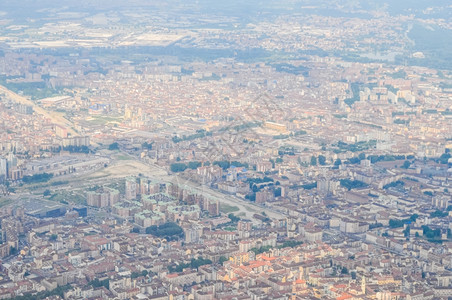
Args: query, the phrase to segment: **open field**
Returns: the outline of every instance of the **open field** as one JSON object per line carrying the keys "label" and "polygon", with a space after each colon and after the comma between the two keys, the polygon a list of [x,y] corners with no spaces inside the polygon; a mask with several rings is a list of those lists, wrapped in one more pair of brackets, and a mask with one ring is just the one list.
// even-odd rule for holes
{"label": "open field", "polygon": [[220,212],[225,214],[234,213],[240,210],[238,207],[229,205],[225,203],[221,203],[220,206]]}
{"label": "open field", "polygon": [[[199,184],[181,176],[169,174],[165,169],[159,166],[146,164],[137,160],[133,157],[123,153],[117,155],[117,159],[112,163],[106,167],[90,173],[80,174],[76,173],[63,178],[54,178],[55,181],[63,180],[68,182],[63,185],[51,186],[50,182],[41,186],[25,187],[18,189],[18,193],[34,193],[41,196],[45,189],[49,189],[53,196],[51,200],[58,202],[74,202],[78,204],[83,204],[85,200],[84,193],[89,188],[111,185],[120,182],[124,177],[142,175],[158,181],[177,184],[192,191],[192,192],[202,194],[211,199],[220,201],[220,211],[225,214],[233,213],[254,221],[254,213],[264,211],[269,217],[281,218],[285,216],[272,210],[261,207],[232,195],[227,195],[222,193],[207,186]],[[0,206],[10,204],[12,200],[6,199],[2,201],[0,197]]]}

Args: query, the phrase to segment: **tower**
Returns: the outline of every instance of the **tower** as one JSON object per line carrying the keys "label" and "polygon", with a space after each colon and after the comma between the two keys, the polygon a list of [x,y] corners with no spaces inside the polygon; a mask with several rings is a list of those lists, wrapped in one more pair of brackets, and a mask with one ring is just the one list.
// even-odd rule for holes
{"label": "tower", "polygon": [[362,276],[361,289],[362,294],[365,295],[366,293],[366,285],[365,278],[366,277]]}

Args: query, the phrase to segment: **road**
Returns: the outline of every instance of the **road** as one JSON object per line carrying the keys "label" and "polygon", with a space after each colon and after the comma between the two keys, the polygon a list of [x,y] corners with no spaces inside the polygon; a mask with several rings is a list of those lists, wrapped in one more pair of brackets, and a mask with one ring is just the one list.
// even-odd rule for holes
{"label": "road", "polygon": [[260,206],[232,195],[225,194],[217,190],[182,177],[175,174],[169,174],[165,168],[154,164],[147,164],[128,154],[121,152],[125,155],[129,156],[130,160],[112,160],[107,168],[105,168],[84,172],[76,172],[72,174],[56,177],[52,180],[56,181],[67,180],[68,184],[57,186],[50,186],[46,185],[41,188],[34,189],[33,193],[41,194],[45,189],[49,189],[54,192],[58,190],[70,190],[75,189],[80,190],[90,186],[107,184],[112,180],[117,180],[129,176],[138,176],[140,173],[149,178],[159,182],[173,183],[186,188],[192,191],[206,196],[209,198],[217,200],[221,203],[236,207],[240,210],[233,213],[237,215],[243,215],[248,219],[256,223],[261,223],[254,218],[253,214],[265,212],[268,217],[277,219],[286,217],[285,215],[269,208]]}
{"label": "road", "polygon": [[159,180],[173,183],[188,187],[190,189],[198,192],[203,195],[210,197],[210,198],[219,200],[220,203],[224,203],[228,205],[238,207],[240,211],[235,214],[245,213],[247,219],[253,220],[256,219],[252,216],[256,213],[260,213],[265,212],[266,215],[271,218],[282,218],[286,217],[285,215],[265,207],[262,207],[250,202],[244,200],[233,195],[228,195],[223,193],[208,186],[197,183],[190,180],[177,175],[172,175],[167,173],[166,169],[156,165],[149,165],[150,168],[157,169],[159,170],[158,175],[148,174],[151,178],[153,177]]}
{"label": "road", "polygon": [[41,115],[51,120],[51,122],[67,129],[67,132],[73,136],[78,136],[79,134],[75,131],[73,123],[59,114],[52,112],[50,112],[41,107],[34,102],[24,97],[19,95],[8,89],[0,85],[0,93],[5,93],[6,96],[17,103],[26,105],[31,106],[36,113]]}

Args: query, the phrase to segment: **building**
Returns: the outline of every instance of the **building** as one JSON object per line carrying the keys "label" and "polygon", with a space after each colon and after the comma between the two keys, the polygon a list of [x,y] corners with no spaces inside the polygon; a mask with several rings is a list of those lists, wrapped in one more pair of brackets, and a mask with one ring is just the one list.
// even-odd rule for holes
{"label": "building", "polygon": [[6,158],[0,157],[0,183],[6,180],[8,176],[8,163]]}
{"label": "building", "polygon": [[137,195],[137,183],[135,179],[136,178],[127,178],[125,184],[125,198],[128,200],[132,200],[136,199]]}

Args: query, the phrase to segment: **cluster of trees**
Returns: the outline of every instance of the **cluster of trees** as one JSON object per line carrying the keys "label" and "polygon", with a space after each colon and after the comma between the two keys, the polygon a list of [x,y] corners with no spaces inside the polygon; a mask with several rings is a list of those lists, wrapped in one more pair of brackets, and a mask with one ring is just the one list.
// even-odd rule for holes
{"label": "cluster of trees", "polygon": [[12,300],[39,300],[52,298],[54,296],[58,296],[62,299],[64,297],[64,293],[70,289],[71,289],[71,285],[63,285],[65,286],[60,286],[50,291],[44,291],[34,294],[29,294],[22,296],[17,296],[10,299]]}
{"label": "cluster of trees", "polygon": [[[298,241],[292,240],[290,241],[286,241],[277,247],[279,249],[286,248],[288,247],[293,248],[302,244],[304,243],[302,241]],[[256,255],[259,254],[266,252],[273,248],[273,247],[269,245],[267,246],[262,246],[258,248],[251,248],[250,250],[256,254]]]}
{"label": "cluster of trees", "polygon": [[217,225],[217,229],[220,229],[230,227],[230,228],[235,227],[240,219],[240,218],[236,216],[232,213],[230,213],[229,212],[228,217],[231,221],[229,221],[229,222]]}
{"label": "cluster of trees", "polygon": [[61,181],[55,181],[50,184],[52,186],[64,185],[69,183],[69,181],[65,180]]}
{"label": "cluster of trees", "polygon": [[312,166],[316,166],[317,164],[317,157],[313,156],[311,156],[310,165]]}
{"label": "cluster of trees", "polygon": [[69,151],[71,153],[83,153],[87,154],[90,153],[90,150],[88,146],[66,146],[62,148],[65,151]]}
{"label": "cluster of trees", "polygon": [[267,183],[267,185],[271,185],[275,182],[274,181],[272,178],[264,176],[266,177],[262,178],[247,178],[247,182],[249,183],[249,187],[255,192],[256,192],[261,188],[259,188],[256,186],[263,183]]}
{"label": "cluster of trees", "polygon": [[[256,193],[258,192],[265,187],[269,186],[280,185],[280,183],[278,180],[275,184],[273,179],[268,177],[263,177],[265,178],[247,178],[247,181],[252,191],[251,193],[245,196],[245,199],[247,199],[253,202],[255,201],[256,197]],[[281,196],[281,188],[277,187],[278,188],[273,189],[274,196],[277,197]]]}
{"label": "cluster of trees", "polygon": [[403,186],[406,184],[402,181],[399,180],[385,185],[384,184],[383,189],[387,189],[392,187]]}
{"label": "cluster of trees", "polygon": [[174,163],[170,165],[170,170],[173,172],[181,172],[185,171],[188,167],[185,163]]}
{"label": "cluster of trees", "polygon": [[418,214],[414,214],[410,216],[410,218],[398,220],[399,219],[390,219],[389,222],[389,227],[392,228],[399,228],[404,226],[404,224],[413,222],[417,222],[416,221],[419,216]]}
{"label": "cluster of trees", "polygon": [[411,166],[411,162],[407,160],[405,160],[402,166],[401,167],[401,168],[406,169],[407,169]]}
{"label": "cluster of trees", "polygon": [[144,277],[148,275],[150,273],[146,270],[141,271],[143,272],[132,272],[131,275],[131,279],[134,279],[139,277],[142,276]]}
{"label": "cluster of trees", "polygon": [[440,239],[441,237],[441,232],[439,228],[437,229],[432,229],[428,226],[427,225],[423,225],[422,227],[423,231],[423,235],[428,239]]}
{"label": "cluster of trees", "polygon": [[250,250],[256,254],[256,255],[259,254],[269,251],[271,248],[272,250],[272,246],[268,245],[269,246],[262,246],[259,248],[251,248]]}
{"label": "cluster of trees", "polygon": [[369,186],[367,184],[363,182],[358,180],[342,179],[340,181],[340,185],[348,189],[349,190],[356,188],[361,188]]}
{"label": "cluster of trees", "polygon": [[408,225],[403,231],[404,237],[409,237],[410,235],[410,228]]}
{"label": "cluster of trees", "polygon": [[89,286],[90,284],[93,288],[106,287],[104,288],[109,289],[109,279],[100,280],[97,278],[89,282]]}
{"label": "cluster of trees", "polygon": [[186,170],[187,168],[195,170],[196,169],[202,165],[202,163],[198,161],[192,161],[187,164],[183,163],[174,163],[170,165],[170,168],[172,172],[182,172]]}
{"label": "cluster of trees", "polygon": [[237,221],[240,221],[240,218],[231,213],[229,215],[228,213],[228,218],[232,220],[230,221],[235,224],[239,222]]}
{"label": "cluster of trees", "polygon": [[283,244],[278,246],[279,249],[286,248],[288,247],[293,248],[302,244],[304,243],[302,241],[298,241],[292,240],[291,241],[287,241],[283,242]]}
{"label": "cluster of trees", "polygon": [[[217,131],[222,132],[228,131],[232,129],[238,132],[241,131],[252,128],[255,128],[260,126],[263,124],[260,122],[247,122],[249,123],[240,124],[242,125],[229,126],[221,128]],[[228,118],[231,122],[233,119],[232,117],[228,117]]]}
{"label": "cluster of trees", "polygon": [[192,258],[190,262],[191,263],[183,263],[178,265],[174,265],[168,266],[168,269],[170,273],[178,272],[182,272],[184,269],[188,268],[195,269],[197,270],[200,266],[212,264],[212,261],[208,259],[205,259],[201,257],[200,257],[197,259]]}
{"label": "cluster of trees", "polygon": [[249,165],[246,163],[242,163],[238,161],[228,161],[224,160],[226,161],[215,161],[214,160],[213,165],[216,165],[220,167],[224,170],[225,170],[233,166],[236,167],[240,167],[249,168]]}
{"label": "cluster of trees", "polygon": [[312,189],[317,188],[317,182],[312,182],[314,183],[306,184],[301,185],[302,188],[307,190],[311,190]]}
{"label": "cluster of trees", "polygon": [[369,225],[369,229],[380,228],[378,227],[383,227],[383,224],[381,223],[374,223]]}
{"label": "cluster of trees", "polygon": [[289,138],[289,135],[280,134],[272,137],[274,138],[272,139],[285,139]]}
{"label": "cluster of trees", "polygon": [[370,148],[374,148],[376,145],[376,140],[371,140],[367,142],[365,141],[361,141],[353,144],[349,144],[341,141],[339,141],[337,145],[332,145],[338,147],[338,151],[333,151],[336,152],[342,152],[346,151],[357,152],[366,150]]}
{"label": "cluster of trees", "polygon": [[345,103],[350,107],[352,107],[352,106],[355,102],[359,101],[360,97],[359,99],[360,86],[359,83],[351,83],[351,88],[353,96],[350,98],[345,99],[344,102]]}
{"label": "cluster of trees", "polygon": [[252,192],[252,193],[246,195],[245,198],[246,199],[252,202],[255,202],[256,200],[256,192]]}
{"label": "cluster of trees", "polygon": [[[186,170],[187,168],[192,169],[196,169],[202,165],[202,163],[198,161],[192,161],[188,163],[189,164],[177,162],[170,165],[170,168],[172,172],[182,172]],[[225,170],[231,167],[242,167],[247,168],[250,166],[246,163],[242,163],[237,161],[214,161],[213,164],[218,166]],[[210,163],[205,161],[204,165],[210,165]]]}
{"label": "cluster of trees", "polygon": [[41,174],[28,175],[23,177],[22,180],[24,183],[28,184],[45,182],[49,181],[53,176],[53,174],[47,173],[39,173]]}
{"label": "cluster of trees", "polygon": [[278,151],[278,155],[282,155],[281,156],[286,154],[289,155],[293,155],[291,156],[295,155],[295,147],[291,146],[286,146],[284,147],[280,147]]}
{"label": "cluster of trees", "polygon": [[395,124],[404,125],[408,125],[410,123],[410,119],[406,120],[402,119],[394,119],[393,123]]}
{"label": "cluster of trees", "polygon": [[229,260],[227,257],[223,256],[222,255],[219,259],[219,264],[222,265],[223,265],[223,263]]}
{"label": "cluster of trees", "polygon": [[213,134],[210,132],[205,131],[207,130],[200,129],[202,130],[197,130],[196,133],[188,136],[183,135],[182,137],[174,136],[173,135],[172,140],[174,143],[178,143],[182,141],[190,141],[195,139],[202,138],[207,136],[211,136]]}
{"label": "cluster of trees", "polygon": [[372,163],[376,163],[380,161],[393,161],[400,160],[411,159],[415,157],[411,155],[406,156],[404,155],[403,155],[372,155],[368,156],[368,158]]}
{"label": "cluster of trees", "polygon": [[308,133],[304,130],[299,130],[295,132],[294,131],[294,136],[304,135]]}
{"label": "cluster of trees", "polygon": [[399,228],[404,226],[405,222],[405,220],[401,220],[391,219],[389,221],[389,227],[392,228]]}
{"label": "cluster of trees", "polygon": [[304,66],[296,66],[291,64],[285,63],[281,63],[277,64],[272,64],[272,67],[275,67],[276,71],[279,72],[284,72],[297,75],[302,75],[306,77],[310,76],[309,75],[309,71],[310,69]]}
{"label": "cluster of trees", "polygon": [[150,226],[145,229],[146,234],[150,234],[157,237],[162,237],[168,240],[174,240],[183,237],[183,230],[180,226],[173,222],[168,222],[159,226],[155,225]]}
{"label": "cluster of trees", "polygon": [[448,212],[444,212],[440,210],[436,210],[436,211],[430,214],[430,217],[434,218],[438,217],[439,218],[447,217],[449,214]]}
{"label": "cluster of trees", "polygon": [[261,122],[249,122],[241,125],[237,125],[232,128],[236,131],[247,130],[245,129],[255,128],[261,126]]}
{"label": "cluster of trees", "polygon": [[293,185],[289,187],[292,189],[296,189],[300,188],[300,187],[304,189],[309,190],[313,189],[317,187],[317,182],[312,182],[314,183],[310,183],[301,185]]}
{"label": "cluster of trees", "polygon": [[388,75],[395,79],[402,79],[406,78],[407,75],[405,71],[404,70],[400,70],[394,73]]}

